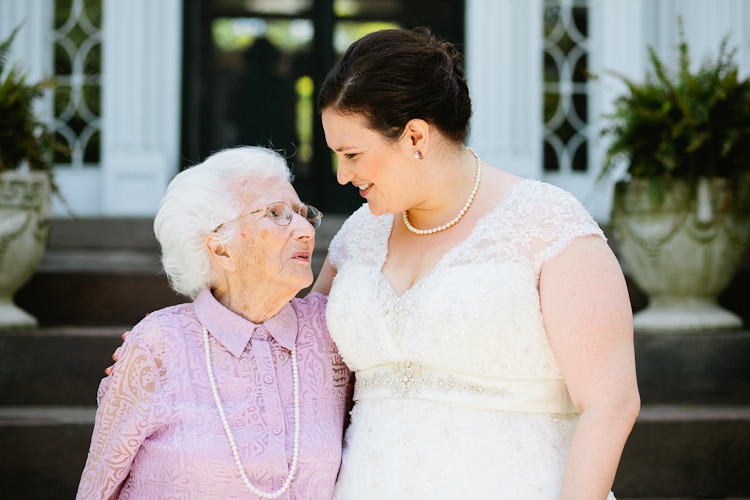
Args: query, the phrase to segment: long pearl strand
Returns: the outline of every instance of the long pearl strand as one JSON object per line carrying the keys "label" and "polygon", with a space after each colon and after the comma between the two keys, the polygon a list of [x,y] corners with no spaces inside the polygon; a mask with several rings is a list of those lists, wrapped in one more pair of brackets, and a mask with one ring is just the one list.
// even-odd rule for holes
{"label": "long pearl strand", "polygon": [[437,227],[429,229],[417,229],[409,222],[407,210],[402,212],[402,217],[404,224],[408,230],[417,235],[428,235],[443,231],[451,227],[460,221],[466,213],[472,204],[476,196],[480,184],[481,174],[482,162],[476,152],[471,148],[466,148],[472,153],[476,160],[477,167],[475,181],[473,188],[466,203],[455,218],[447,223]]}
{"label": "long pearl strand", "polygon": [[300,414],[299,391],[299,378],[296,354],[296,347],[292,348],[291,355],[293,374],[294,408],[294,434],[292,463],[288,475],[280,489],[271,493],[262,492],[252,485],[245,471],[222,404],[220,400],[211,362],[210,347],[207,328],[203,327],[203,337],[206,365],[211,389],[222,423],[226,435],[239,473],[248,489],[257,496],[270,499],[278,498],[288,489],[295,474],[298,462],[299,452]]}

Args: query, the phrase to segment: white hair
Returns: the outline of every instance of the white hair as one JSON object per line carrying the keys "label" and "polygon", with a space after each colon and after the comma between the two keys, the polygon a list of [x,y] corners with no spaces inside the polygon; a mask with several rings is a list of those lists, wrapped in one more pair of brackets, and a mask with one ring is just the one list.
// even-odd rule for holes
{"label": "white hair", "polygon": [[[154,220],[154,231],[161,248],[161,261],[172,288],[179,293],[194,299],[202,288],[212,285],[215,275],[205,241],[206,236],[212,233],[218,225],[240,216],[244,206],[241,197],[242,191],[235,187],[243,182],[255,185],[269,179],[276,179],[291,182],[292,176],[284,158],[272,149],[261,147],[242,146],[215,152],[203,162],[178,173],[169,184]],[[236,235],[236,226],[231,225],[216,235],[224,243],[231,242]]]}

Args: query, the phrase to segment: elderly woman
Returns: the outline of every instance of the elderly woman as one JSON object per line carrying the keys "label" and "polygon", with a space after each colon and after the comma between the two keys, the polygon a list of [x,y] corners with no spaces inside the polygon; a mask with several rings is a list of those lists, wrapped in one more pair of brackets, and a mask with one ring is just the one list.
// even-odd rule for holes
{"label": "elderly woman", "polygon": [[218,152],[205,161],[178,174],[170,184],[154,222],[155,233],[162,249],[162,262],[173,289],[194,301],[152,312],[129,333],[111,376],[104,379],[99,389],[95,427],[77,498],[217,498],[274,498],[297,499],[330,498],[340,463],[343,425],[351,378],[325,328],[325,297],[314,292],[299,300],[297,293],[313,282],[311,263],[315,233],[322,216],[314,207],[301,203],[290,182],[291,175],[283,158],[265,148],[243,147]]}

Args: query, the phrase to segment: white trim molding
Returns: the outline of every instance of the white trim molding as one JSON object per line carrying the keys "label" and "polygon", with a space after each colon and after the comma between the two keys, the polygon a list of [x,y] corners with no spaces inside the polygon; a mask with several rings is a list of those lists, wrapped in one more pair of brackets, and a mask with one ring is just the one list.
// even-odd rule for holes
{"label": "white trim molding", "polygon": [[472,97],[474,112],[469,142],[486,161],[499,168],[522,176],[539,178],[542,174],[541,148],[542,52],[542,0],[466,0],[466,74]]}
{"label": "white trim molding", "polygon": [[136,216],[153,216],[168,183],[179,167],[182,30],[182,3],[178,0],[131,0],[124,2],[117,0],[104,0],[103,103],[103,215]]}

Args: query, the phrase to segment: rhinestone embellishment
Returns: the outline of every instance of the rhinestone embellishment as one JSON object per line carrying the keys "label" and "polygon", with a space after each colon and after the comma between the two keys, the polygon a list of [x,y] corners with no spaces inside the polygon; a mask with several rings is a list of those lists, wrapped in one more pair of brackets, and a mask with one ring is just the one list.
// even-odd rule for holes
{"label": "rhinestone embellishment", "polygon": [[511,391],[482,385],[473,382],[460,380],[452,375],[446,375],[434,373],[426,369],[422,364],[408,361],[392,365],[388,371],[357,378],[356,383],[358,389],[383,389],[389,391],[391,395],[403,397],[418,396],[425,391],[432,391],[446,393],[456,392],[474,395],[483,395],[491,397],[512,397]]}

